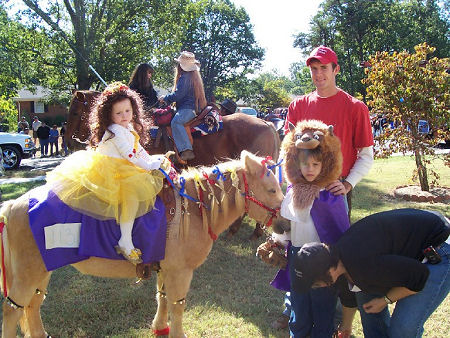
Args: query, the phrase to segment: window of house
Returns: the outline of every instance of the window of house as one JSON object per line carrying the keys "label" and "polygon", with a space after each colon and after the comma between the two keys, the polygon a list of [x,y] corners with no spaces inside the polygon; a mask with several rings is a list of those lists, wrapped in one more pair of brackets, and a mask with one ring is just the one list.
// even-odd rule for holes
{"label": "window of house", "polygon": [[45,111],[44,102],[39,101],[35,101],[34,104],[34,112],[38,114],[40,113],[44,113]]}

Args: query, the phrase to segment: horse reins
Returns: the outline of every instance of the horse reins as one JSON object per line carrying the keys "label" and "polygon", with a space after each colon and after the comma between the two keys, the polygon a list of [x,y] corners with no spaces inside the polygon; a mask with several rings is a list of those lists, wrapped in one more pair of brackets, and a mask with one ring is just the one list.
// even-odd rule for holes
{"label": "horse reins", "polygon": [[243,194],[245,199],[245,212],[248,213],[249,209],[249,201],[253,202],[262,208],[268,211],[269,212],[268,221],[262,225],[262,228],[269,227],[271,226],[273,220],[276,216],[280,209],[280,207],[276,208],[271,208],[266,205],[254,197],[250,195],[249,190],[248,183],[246,177],[245,172],[243,172],[243,177],[245,193]]}

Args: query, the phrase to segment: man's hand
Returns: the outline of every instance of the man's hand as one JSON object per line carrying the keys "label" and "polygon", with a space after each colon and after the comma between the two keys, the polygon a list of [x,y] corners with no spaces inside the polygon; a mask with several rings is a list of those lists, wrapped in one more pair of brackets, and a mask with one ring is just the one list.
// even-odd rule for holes
{"label": "man's hand", "polygon": [[364,304],[363,307],[366,313],[378,313],[382,311],[387,305],[387,304],[384,298],[375,298],[370,301]]}
{"label": "man's hand", "polygon": [[348,193],[351,190],[352,186],[347,182],[346,181],[342,182],[338,180],[336,180],[328,185],[326,188],[326,190],[330,192],[334,195],[344,195]]}

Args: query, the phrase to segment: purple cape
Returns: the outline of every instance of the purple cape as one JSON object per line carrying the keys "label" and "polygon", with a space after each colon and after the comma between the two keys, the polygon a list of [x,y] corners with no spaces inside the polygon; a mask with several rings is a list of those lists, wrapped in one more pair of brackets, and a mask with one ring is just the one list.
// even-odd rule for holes
{"label": "purple cape", "polygon": [[[29,219],[30,227],[44,262],[48,271],[54,270],[62,266],[72,264],[86,259],[92,256],[113,259],[126,259],[121,255],[117,254],[114,248],[121,235],[120,228],[114,220],[101,221],[73,210],[65,204],[50,190],[45,186],[30,191],[29,208]],[[132,236],[134,245],[142,251],[142,258],[144,263],[156,262],[162,260],[165,255],[167,224],[164,205],[158,196],[154,208],[148,213],[136,219],[133,227]],[[78,248],[65,248],[59,247],[46,250],[44,228],[59,223],[81,223],[80,236],[80,243]]]}
{"label": "purple cape", "polygon": [[[336,196],[325,190],[321,190],[319,197],[314,200],[311,210],[311,216],[321,242],[328,244],[334,244],[350,226],[346,205],[344,200],[345,196],[340,195]],[[285,269],[280,269],[275,277],[270,284],[276,288],[285,291],[290,291],[289,263]],[[290,244],[287,248],[289,253]]]}

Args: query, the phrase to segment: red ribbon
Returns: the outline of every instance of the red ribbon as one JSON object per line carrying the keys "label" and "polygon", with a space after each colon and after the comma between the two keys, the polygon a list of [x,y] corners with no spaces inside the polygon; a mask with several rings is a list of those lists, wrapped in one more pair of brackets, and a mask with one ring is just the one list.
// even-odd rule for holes
{"label": "red ribbon", "polygon": [[215,180],[209,177],[207,173],[205,172],[203,172],[203,176],[208,182],[211,186],[214,186],[215,184]]}
{"label": "red ribbon", "polygon": [[212,230],[211,226],[208,226],[208,234],[209,234],[211,239],[214,241],[216,241],[218,237]]}
{"label": "red ribbon", "polygon": [[264,178],[263,177],[267,168],[266,167],[267,162],[272,161],[272,157],[270,156],[266,156],[261,162],[262,167],[263,165],[262,172],[260,178]]}
{"label": "red ribbon", "polygon": [[169,335],[170,329],[170,328],[168,325],[166,328],[159,330],[153,330],[154,335],[159,336],[164,336]]}

